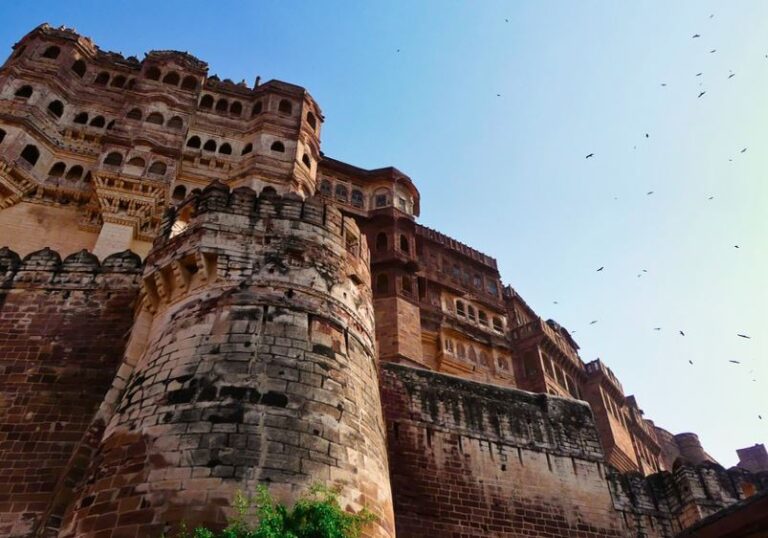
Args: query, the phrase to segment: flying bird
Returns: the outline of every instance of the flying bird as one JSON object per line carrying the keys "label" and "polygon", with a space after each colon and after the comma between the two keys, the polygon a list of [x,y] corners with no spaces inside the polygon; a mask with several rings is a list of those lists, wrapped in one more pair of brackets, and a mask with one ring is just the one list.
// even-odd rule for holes
{"label": "flying bird", "polygon": [[696,77],[702,76],[703,74],[703,72],[700,72],[696,74]]}
{"label": "flying bird", "polygon": [[649,134],[647,133],[645,133],[645,137],[648,138],[649,138]]}
{"label": "flying bird", "polygon": [[760,415],[758,415],[758,417],[761,421],[762,420],[762,416]]}
{"label": "flying bird", "polygon": [[497,92],[496,96],[499,97],[502,95],[498,93]]}
{"label": "flying bird", "polygon": [[700,36],[700,34],[695,34],[691,37],[694,38],[699,38]]}
{"label": "flying bird", "polygon": [[743,334],[738,334],[736,335],[742,338],[749,339],[751,339],[751,337],[747,335]]}
{"label": "flying bird", "polygon": [[[665,83],[661,83],[662,88],[663,87],[665,87],[668,85]],[[765,56],[768,57],[768,55]]]}
{"label": "flying bird", "polygon": [[602,271],[604,268],[604,266],[602,266],[595,271],[599,272]]}
{"label": "flying bird", "polygon": [[679,330],[679,334],[683,336],[685,336],[685,333],[681,330]]}
{"label": "flying bird", "polygon": [[734,360],[729,360],[729,362],[736,364],[740,364],[740,361]]}
{"label": "flying bird", "polygon": [[706,94],[706,91],[702,91],[698,94],[698,98],[699,98]]}
{"label": "flying bird", "polygon": [[708,197],[708,200],[712,200],[714,197],[715,196],[712,196]]}
{"label": "flying bird", "polygon": [[709,17],[711,20],[714,16],[714,14],[711,14]]}
{"label": "flying bird", "polygon": [[647,269],[642,269],[642,272],[647,273],[648,272]]}
{"label": "flying bird", "polygon": [[712,49],[711,51],[710,49],[710,53],[715,53],[716,51],[716,49]]}
{"label": "flying bird", "polygon": [[689,364],[693,365],[693,361],[689,359],[689,361],[688,359]]}
{"label": "flying bird", "polygon": [[596,324],[598,320],[594,320],[590,322],[590,325],[592,325]]}
{"label": "flying bird", "polygon": [[740,248],[739,245],[734,245],[734,248],[739,249]]}
{"label": "flying bird", "polygon": [[739,152],[743,154],[744,153],[747,151],[747,147],[744,148]]}
{"label": "flying bird", "polygon": [[553,304],[559,304],[558,301],[553,301]]}
{"label": "flying bird", "polygon": [[655,192],[653,191],[649,191],[648,190],[647,195],[651,195]]}
{"label": "flying bird", "polygon": [[586,159],[593,157],[594,155],[594,153],[591,153],[585,156],[587,157],[584,158],[588,158]]}
{"label": "flying bird", "polygon": [[735,73],[731,73],[728,77],[728,79],[730,79],[734,77],[735,75]]}
{"label": "flying bird", "polygon": [[655,327],[654,330],[656,331],[660,331],[661,329],[661,327]]}

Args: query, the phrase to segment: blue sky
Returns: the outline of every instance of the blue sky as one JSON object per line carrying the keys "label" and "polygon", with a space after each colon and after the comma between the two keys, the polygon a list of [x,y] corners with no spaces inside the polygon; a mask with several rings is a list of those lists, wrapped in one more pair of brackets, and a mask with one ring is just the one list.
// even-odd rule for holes
{"label": "blue sky", "polygon": [[322,144],[325,154],[364,167],[395,166],[412,176],[423,196],[421,221],[497,258],[504,281],[513,285],[544,318],[552,317],[574,332],[585,362],[600,356],[615,370],[629,395],[635,393],[647,417],[673,432],[697,431],[707,449],[726,466],[736,463],[735,449],[768,440],[768,312],[768,106],[768,2],[755,1],[464,1],[318,2],[247,2],[3,2],[0,6],[0,48],[8,53],[13,42],[42,21],[74,27],[103,48],[141,57],[150,49],[188,50],[210,64],[210,73],[235,80],[280,79],[307,87],[326,114]]}

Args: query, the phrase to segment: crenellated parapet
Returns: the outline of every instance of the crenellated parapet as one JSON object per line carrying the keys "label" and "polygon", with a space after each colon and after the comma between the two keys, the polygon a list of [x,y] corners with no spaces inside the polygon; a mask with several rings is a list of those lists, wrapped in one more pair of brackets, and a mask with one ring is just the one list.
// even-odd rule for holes
{"label": "crenellated parapet", "polygon": [[0,249],[0,288],[61,290],[72,289],[105,289],[115,285],[123,285],[127,282],[136,281],[142,270],[142,263],[140,257],[129,251],[112,254],[101,263],[97,257],[85,250],[74,253],[62,259],[56,251],[47,248],[31,253],[23,258],[6,246]]}

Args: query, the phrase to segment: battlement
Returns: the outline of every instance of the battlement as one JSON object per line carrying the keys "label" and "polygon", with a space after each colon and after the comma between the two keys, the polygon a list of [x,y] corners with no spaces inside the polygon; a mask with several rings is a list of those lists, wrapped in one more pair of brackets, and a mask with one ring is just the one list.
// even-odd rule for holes
{"label": "battlement", "polygon": [[366,238],[353,218],[345,217],[334,205],[323,203],[319,197],[304,199],[296,194],[290,193],[280,196],[265,188],[260,194],[248,187],[240,187],[231,190],[228,186],[220,182],[214,182],[201,191],[195,191],[184,201],[174,208],[169,209],[161,227],[161,232],[155,241],[155,247],[160,246],[188,229],[192,229],[196,224],[206,222],[209,215],[223,213],[244,218],[243,223],[249,226],[261,224],[268,234],[272,223],[277,220],[300,222],[323,229],[326,234],[326,239],[331,238],[343,246],[350,257],[357,259],[361,264],[368,265],[370,261],[370,254]]}
{"label": "battlement", "polygon": [[435,230],[419,224],[416,224],[416,235],[437,243],[445,247],[446,249],[451,250],[491,268],[497,270],[497,263],[495,259],[479,251],[472,248],[465,244]]}
{"label": "battlement", "polygon": [[56,251],[46,248],[31,253],[22,259],[18,254],[7,247],[1,247],[0,252],[0,287],[8,288],[39,287],[51,289],[81,287],[108,287],[112,282],[111,275],[139,275],[143,267],[139,256],[130,251],[112,254],[100,262],[96,256],[85,250],[74,253],[62,259]]}

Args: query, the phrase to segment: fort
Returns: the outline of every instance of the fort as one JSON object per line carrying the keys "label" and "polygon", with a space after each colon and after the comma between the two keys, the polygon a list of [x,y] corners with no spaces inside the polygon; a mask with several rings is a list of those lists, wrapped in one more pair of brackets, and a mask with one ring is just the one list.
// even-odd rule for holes
{"label": "fort", "polygon": [[726,470],[707,454],[695,433],[669,433],[644,416],[639,404],[601,359],[584,363],[572,335],[554,320],[543,320],[513,287],[502,285],[495,259],[419,223],[420,193],[408,176],[393,167],[365,170],[321,153],[322,110],[304,88],[274,80],[249,86],[209,75],[207,65],[188,53],[152,50],[141,60],[105,51],[73,30],[42,25],[21,38],[0,70],[0,377],[0,535],[12,537],[66,537],[129,538],[169,536],[183,523],[223,527],[235,492],[263,484],[287,503],[318,481],[338,487],[345,509],[369,508],[377,517],[366,537],[586,537],[767,536],[768,457],[762,444],[740,451],[741,465]]}

